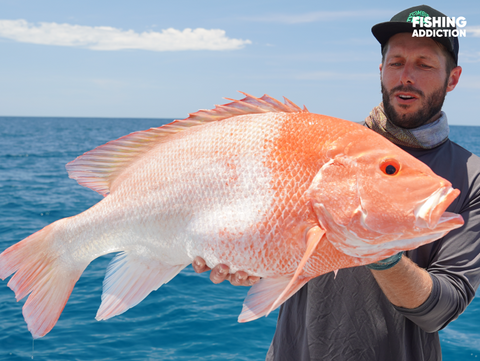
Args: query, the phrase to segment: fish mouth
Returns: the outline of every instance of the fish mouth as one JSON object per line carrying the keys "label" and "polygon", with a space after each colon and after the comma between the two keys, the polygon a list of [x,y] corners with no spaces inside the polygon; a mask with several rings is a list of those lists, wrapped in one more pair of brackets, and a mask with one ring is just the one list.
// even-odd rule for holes
{"label": "fish mouth", "polygon": [[414,208],[415,221],[404,232],[394,233],[382,233],[378,230],[372,229],[366,222],[368,215],[360,206],[356,213],[356,218],[363,228],[377,235],[372,239],[367,239],[359,235],[347,226],[336,223],[333,217],[323,204],[316,205],[315,209],[320,223],[324,229],[328,229],[327,238],[335,248],[349,256],[361,258],[366,262],[375,262],[380,259],[391,256],[402,250],[411,250],[439,239],[451,231],[462,226],[464,222],[462,215],[444,211],[461,192],[448,185],[440,188]]}
{"label": "fish mouth", "polygon": [[439,223],[444,224],[453,221],[454,223],[458,222],[459,218],[463,221],[462,217],[460,215],[448,212],[444,212],[447,208],[460,193],[460,191],[449,186],[441,187],[420,204],[416,206],[414,210],[415,222],[415,227],[422,228],[435,229]]}

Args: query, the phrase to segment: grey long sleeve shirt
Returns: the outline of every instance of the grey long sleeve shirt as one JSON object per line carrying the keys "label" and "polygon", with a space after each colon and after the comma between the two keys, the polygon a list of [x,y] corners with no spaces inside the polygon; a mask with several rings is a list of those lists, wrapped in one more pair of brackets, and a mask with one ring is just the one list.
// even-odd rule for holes
{"label": "grey long sleeve shirt", "polygon": [[276,332],[266,358],[267,361],[311,361],[315,360],[360,361],[387,360],[391,361],[442,360],[438,331],[457,318],[472,300],[480,283],[480,159],[450,140],[431,150],[403,148],[408,152],[428,165],[437,174],[449,180],[461,193],[447,211],[463,214],[465,226],[451,232],[441,239],[405,254],[421,267],[426,269],[432,277],[433,287],[431,294],[424,304],[415,309],[405,309],[392,305],[382,292],[369,270],[365,266],[339,270],[337,277],[330,273],[313,279],[281,307]]}

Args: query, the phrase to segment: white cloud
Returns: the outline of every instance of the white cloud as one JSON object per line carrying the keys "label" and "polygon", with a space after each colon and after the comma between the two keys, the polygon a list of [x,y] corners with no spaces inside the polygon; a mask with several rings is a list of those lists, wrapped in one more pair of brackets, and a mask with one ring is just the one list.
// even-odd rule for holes
{"label": "white cloud", "polygon": [[208,30],[203,28],[178,30],[171,28],[165,29],[160,32],[151,31],[138,33],[132,30],[124,30],[106,26],[100,26],[94,27],[77,25],[50,23],[41,22],[37,25],[21,20],[0,20],[0,37],[11,39],[15,41],[36,44],[66,46],[81,47],[96,50],[108,50],[137,49],[155,51],[209,50],[229,50],[240,49],[247,44],[251,44],[251,40],[231,39],[225,36],[225,31],[220,29],[212,29]]}
{"label": "white cloud", "polygon": [[467,34],[471,34],[474,37],[480,37],[480,26],[468,26],[466,27],[465,27]]}
{"label": "white cloud", "polygon": [[304,23],[323,21],[337,21],[348,18],[370,18],[374,17],[387,18],[391,17],[391,11],[379,10],[361,10],[359,11],[320,11],[301,14],[273,14],[262,16],[252,17],[246,18],[246,20],[264,22],[274,22],[291,24]]}

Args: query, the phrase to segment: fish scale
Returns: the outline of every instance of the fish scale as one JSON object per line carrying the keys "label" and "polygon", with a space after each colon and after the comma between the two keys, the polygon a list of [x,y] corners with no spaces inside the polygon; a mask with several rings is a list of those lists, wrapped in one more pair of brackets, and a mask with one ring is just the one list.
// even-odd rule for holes
{"label": "fish scale", "polygon": [[[34,338],[42,337],[54,327],[77,280],[91,261],[102,255],[117,252],[106,271],[101,304],[95,319],[104,320],[124,312],[142,301],[148,294],[173,278],[198,255],[211,267],[225,263],[233,273],[240,270],[263,278],[248,292],[239,321],[250,321],[267,314],[287,300],[313,277],[343,268],[364,265],[435,240],[464,223],[460,216],[443,212],[458,194],[447,181],[437,176],[427,167],[377,134],[357,124],[331,117],[310,113],[285,99],[285,105],[266,95],[260,98],[247,95],[244,99],[191,114],[188,118],[161,127],[133,133],[96,148],[66,165],[70,177],[105,196],[98,204],[76,216],[59,220],[9,248],[0,255],[0,277],[4,279],[14,273],[9,285],[19,299],[29,295],[23,309],[24,317]],[[387,161],[401,168],[394,177],[382,172]],[[395,194],[406,194],[399,202]]]}

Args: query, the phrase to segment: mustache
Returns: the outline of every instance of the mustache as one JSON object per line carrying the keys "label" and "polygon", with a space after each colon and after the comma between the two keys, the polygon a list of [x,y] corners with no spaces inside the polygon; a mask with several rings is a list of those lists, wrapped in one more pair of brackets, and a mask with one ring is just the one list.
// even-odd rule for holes
{"label": "mustache", "polygon": [[395,87],[390,90],[389,95],[393,95],[396,92],[406,92],[418,95],[422,97],[424,97],[424,92],[418,89],[417,89],[410,85],[400,85],[396,87]]}

